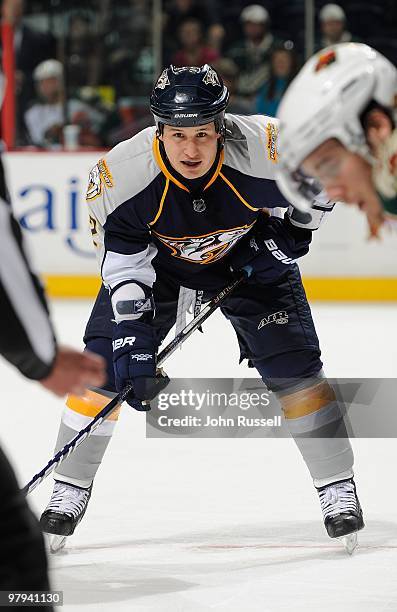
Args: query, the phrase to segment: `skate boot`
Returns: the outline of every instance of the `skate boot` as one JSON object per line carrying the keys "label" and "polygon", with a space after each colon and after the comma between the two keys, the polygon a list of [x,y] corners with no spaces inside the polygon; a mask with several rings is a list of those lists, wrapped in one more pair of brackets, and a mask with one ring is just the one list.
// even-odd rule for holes
{"label": "skate boot", "polygon": [[84,515],[91,495],[92,485],[86,489],[60,481],[55,481],[54,489],[50,501],[40,519],[40,525],[43,532],[55,536],[50,539],[50,546],[51,552],[56,552],[65,545],[66,537],[72,535],[76,527]]}
{"label": "skate boot", "polygon": [[363,528],[364,524],[362,510],[357,495],[353,477],[339,481],[317,488],[326,529],[330,538],[340,538],[347,551],[351,554],[357,545],[357,532]]}

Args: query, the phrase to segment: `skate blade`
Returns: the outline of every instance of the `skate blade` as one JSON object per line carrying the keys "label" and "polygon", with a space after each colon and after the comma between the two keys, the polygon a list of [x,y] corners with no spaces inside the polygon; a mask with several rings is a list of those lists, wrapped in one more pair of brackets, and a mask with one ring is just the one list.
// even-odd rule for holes
{"label": "skate blade", "polygon": [[48,537],[49,549],[52,554],[56,554],[62,550],[65,546],[66,544],[67,536],[57,535],[52,535],[48,534]]}
{"label": "skate blade", "polygon": [[353,533],[343,536],[339,538],[343,545],[346,551],[349,555],[352,555],[357,547],[358,543],[358,539],[357,532],[353,532]]}

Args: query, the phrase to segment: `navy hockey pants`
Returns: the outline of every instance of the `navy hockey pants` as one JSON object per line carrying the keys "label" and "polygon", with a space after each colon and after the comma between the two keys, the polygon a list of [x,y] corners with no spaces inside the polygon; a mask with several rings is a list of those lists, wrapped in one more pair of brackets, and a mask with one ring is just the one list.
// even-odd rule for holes
{"label": "navy hockey pants", "polygon": [[[252,366],[256,368],[269,389],[276,391],[292,386],[291,380],[315,376],[322,368],[319,344],[311,314],[302,283],[298,266],[296,266],[276,281],[265,285],[250,283],[241,284],[224,302],[221,311],[233,326],[239,343],[241,359],[247,358]],[[103,286],[99,293],[86,328],[84,340],[88,349],[103,356],[107,363],[108,380],[105,388],[110,391],[115,391],[114,382],[111,339],[113,334],[113,314],[109,294]],[[157,331],[160,343],[175,323],[179,291],[179,284],[173,279],[163,273],[157,277],[153,290],[156,307],[156,312],[153,324]],[[217,347],[220,360],[222,357],[222,347]],[[205,294],[205,299],[210,299],[213,295]]]}

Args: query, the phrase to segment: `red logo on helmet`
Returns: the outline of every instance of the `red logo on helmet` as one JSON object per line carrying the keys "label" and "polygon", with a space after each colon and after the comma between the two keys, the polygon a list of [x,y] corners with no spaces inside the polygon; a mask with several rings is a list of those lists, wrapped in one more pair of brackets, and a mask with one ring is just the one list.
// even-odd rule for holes
{"label": "red logo on helmet", "polygon": [[328,51],[328,52],[321,54],[315,67],[315,72],[319,72],[321,70],[327,67],[336,61],[336,55],[335,51]]}

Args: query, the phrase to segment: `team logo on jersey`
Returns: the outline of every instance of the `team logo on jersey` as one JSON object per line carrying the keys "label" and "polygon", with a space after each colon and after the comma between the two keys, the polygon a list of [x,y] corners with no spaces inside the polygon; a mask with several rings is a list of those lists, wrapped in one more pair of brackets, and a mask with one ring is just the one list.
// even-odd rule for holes
{"label": "team logo on jersey", "polygon": [[220,82],[217,74],[214,69],[210,67],[206,73],[203,79],[204,84],[208,85],[219,86],[220,86]]}
{"label": "team logo on jersey", "polygon": [[89,176],[89,180],[86,197],[87,200],[91,200],[94,199],[100,195],[102,190],[102,184],[99,169],[97,164],[90,172]]}
{"label": "team logo on jersey", "polygon": [[155,88],[163,89],[164,90],[166,86],[170,85],[170,83],[168,75],[168,70],[164,69],[157,81]]}
{"label": "team logo on jersey", "polygon": [[92,200],[99,196],[102,192],[102,187],[104,183],[108,188],[112,188],[114,184],[112,175],[104,159],[101,159],[95,167],[91,171],[89,175],[89,180],[86,197],[87,200]]}
{"label": "team logo on jersey", "polygon": [[253,224],[227,230],[219,230],[211,234],[190,237],[176,238],[161,235],[153,231],[153,234],[166,246],[171,250],[171,254],[175,257],[190,263],[205,264],[213,263],[223,257],[236,243],[239,239],[249,231]]}
{"label": "team logo on jersey", "polygon": [[320,55],[316,65],[315,68],[315,72],[318,72],[322,70],[330,65],[336,61],[336,55],[335,51],[332,50],[327,52]]}
{"label": "team logo on jersey", "polygon": [[274,123],[268,122],[266,127],[267,137],[267,147],[268,157],[273,163],[277,163],[278,161],[277,145],[278,129]]}
{"label": "team logo on jersey", "polygon": [[287,324],[289,320],[288,313],[285,311],[278,311],[278,312],[271,314],[266,317],[263,318],[260,322],[257,329],[259,330],[266,325],[274,323],[279,325],[286,324]]}

